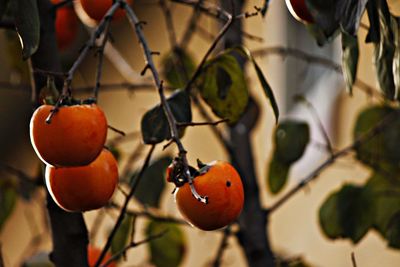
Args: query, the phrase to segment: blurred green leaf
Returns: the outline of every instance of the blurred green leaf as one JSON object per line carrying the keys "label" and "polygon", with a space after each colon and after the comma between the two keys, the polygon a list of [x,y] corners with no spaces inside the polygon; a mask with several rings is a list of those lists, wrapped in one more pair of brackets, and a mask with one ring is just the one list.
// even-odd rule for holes
{"label": "blurred green leaf", "polygon": [[183,88],[188,80],[191,78],[196,68],[194,61],[190,55],[185,51],[179,48],[177,48],[167,54],[162,60],[162,73],[166,80],[169,85],[174,88]]}
{"label": "blurred green leaf", "polygon": [[55,267],[55,266],[51,261],[48,252],[40,252],[27,259],[22,265],[22,267]]}
{"label": "blurred green leaf", "polygon": [[279,110],[274,94],[261,69],[255,60],[251,53],[246,47],[242,46],[237,46],[232,49],[232,51],[237,51],[239,52],[252,62],[253,66],[255,69],[258,78],[260,82],[266,96],[269,100],[274,112],[276,124],[278,122],[279,116]]}
{"label": "blurred green leaf", "polygon": [[280,161],[275,158],[273,158],[270,163],[269,165],[268,182],[269,188],[271,193],[275,194],[279,192],[284,186],[286,183],[288,176],[288,175],[290,168],[290,164],[284,163]]}
{"label": "blurred green leaf", "polygon": [[[400,134],[400,119],[395,119],[384,129],[386,130],[380,132],[368,140],[356,147],[356,154],[358,160],[377,170],[391,171],[400,169],[400,140],[398,137]],[[362,111],[358,117],[356,122],[353,134],[355,139],[359,138],[373,128],[392,112],[397,112],[393,108],[386,106],[373,106]]]}
{"label": "blurred green leaf", "polygon": [[324,202],[319,211],[319,219],[320,225],[325,235],[331,239],[342,238],[350,238],[355,243],[359,242],[373,224],[373,215],[371,205],[372,199],[368,191],[363,188],[352,185],[344,185],[340,190],[331,194]]}
{"label": "blurred green leaf", "polygon": [[[145,144],[156,144],[171,138],[170,128],[169,127],[167,118],[164,113],[164,111],[160,105],[156,106],[145,113],[141,121],[141,127],[142,137]],[[177,90],[167,99],[170,108],[177,122],[184,123],[192,122],[192,115],[189,95],[185,91]],[[183,137],[184,129],[182,126],[179,133]]]}
{"label": "blurred green leaf", "polygon": [[15,206],[17,201],[17,193],[15,188],[13,185],[6,181],[2,181],[0,185],[0,232],[4,224],[11,214],[14,209]]}
{"label": "blurred green leaf", "polygon": [[359,53],[359,49],[357,36],[353,36],[346,33],[347,32],[342,32],[342,48],[343,52],[342,55],[342,59],[343,71],[346,84],[346,88],[349,94],[352,95],[352,88],[356,78],[358,63]]}
{"label": "blurred green leaf", "polygon": [[[166,156],[153,161],[150,165],[145,171],[141,180],[136,190],[134,195],[142,204],[147,205],[158,208],[160,203],[160,198],[165,186],[165,176],[168,165],[172,162],[172,157]],[[137,175],[135,174],[131,176],[133,178]],[[133,181],[133,179],[130,180]]]}
{"label": "blurred green leaf", "polygon": [[306,122],[293,120],[288,119],[284,121],[280,122],[274,133],[275,155],[277,160],[283,163],[291,164],[301,158],[309,142],[310,138],[309,127]]}
{"label": "blurred green leaf", "polygon": [[393,248],[400,249],[400,212],[397,212],[397,213],[393,215],[387,227],[385,237],[388,242],[388,245]]}
{"label": "blurred green leaf", "polygon": [[111,244],[111,251],[112,255],[113,255],[122,250],[123,250],[128,243],[128,238],[130,235],[132,228],[133,220],[133,216],[126,214],[120,226],[115,234]]}
{"label": "blurred green leaf", "polygon": [[394,176],[388,177],[386,175],[375,173],[368,181],[365,187],[370,193],[373,197],[374,219],[374,228],[385,237],[386,231],[389,225],[390,220],[396,213],[400,211],[400,179]]}
{"label": "blurred green leaf", "polygon": [[218,117],[228,119],[230,124],[235,124],[243,113],[247,105],[249,96],[243,71],[240,66],[235,57],[228,52],[224,52],[207,62],[199,79],[198,87],[202,97]]}
{"label": "blurred green leaf", "polygon": [[175,224],[152,221],[146,226],[146,236],[149,237],[160,233],[166,230],[168,231],[161,237],[151,241],[148,243],[148,247],[150,254],[150,262],[157,267],[176,267],[180,265],[186,252],[186,244],[185,237],[183,232],[178,225]]}
{"label": "blurred green leaf", "polygon": [[16,9],[14,10],[15,14],[15,20],[16,28],[21,40],[23,49],[22,52],[23,59],[25,60],[35,53],[38,48],[40,36],[40,22],[38,9],[36,0],[16,0]]}
{"label": "blurred green leaf", "polygon": [[394,34],[394,38],[395,50],[393,61],[393,72],[395,88],[395,94],[394,98],[399,100],[400,94],[400,43],[400,18],[396,17],[393,17],[392,22],[392,26]]}
{"label": "blurred green leaf", "polygon": [[378,79],[380,90],[384,93],[385,97],[389,99],[394,100],[395,94],[395,88],[393,72],[393,63],[395,51],[394,34],[392,28],[392,17],[386,4],[384,4],[381,0],[378,10],[380,26],[380,39],[379,43],[374,43],[375,47],[374,52],[374,61]]}

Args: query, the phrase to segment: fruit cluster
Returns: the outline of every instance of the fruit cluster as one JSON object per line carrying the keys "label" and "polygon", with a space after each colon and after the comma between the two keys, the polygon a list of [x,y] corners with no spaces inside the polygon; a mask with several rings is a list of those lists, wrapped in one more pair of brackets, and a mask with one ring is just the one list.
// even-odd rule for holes
{"label": "fruit cluster", "polygon": [[[105,205],[111,197],[116,187],[118,180],[118,173],[117,162],[111,152],[103,148],[106,140],[108,126],[104,112],[95,104],[82,104],[84,105],[61,106],[56,109],[51,105],[42,105],[33,113],[30,124],[30,138],[34,149],[39,158],[46,164],[45,178],[47,188],[53,199],[62,209],[73,212],[81,212],[96,209]],[[51,120],[47,120],[52,113]]]}

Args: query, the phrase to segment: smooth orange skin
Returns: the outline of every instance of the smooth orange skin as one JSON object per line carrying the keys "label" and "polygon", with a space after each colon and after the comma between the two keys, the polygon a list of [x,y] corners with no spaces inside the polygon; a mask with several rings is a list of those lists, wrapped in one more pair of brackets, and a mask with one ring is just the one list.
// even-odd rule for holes
{"label": "smooth orange skin", "polygon": [[[101,20],[112,5],[113,4],[113,0],[80,0],[82,8],[86,12],[89,17],[97,21],[97,22],[101,21]],[[125,16],[125,12],[123,9],[119,9],[114,13],[113,20],[117,20],[120,19]],[[130,5],[132,4],[132,0],[127,0],[126,2]]]}
{"label": "smooth orange skin", "polygon": [[50,124],[46,124],[46,119],[50,113],[54,106],[50,105],[42,105],[33,113],[30,124],[30,139],[35,151],[40,159],[48,165],[57,166],[81,166],[86,165],[95,160],[102,150],[107,137],[107,123],[106,118],[102,110],[96,104],[86,105],[62,106],[53,116]]}
{"label": "smooth orange skin", "polygon": [[306,5],[305,0],[286,0],[286,4],[289,10],[293,16],[294,17],[299,21],[305,23],[314,23],[314,20],[308,9]]}
{"label": "smooth orange skin", "polygon": [[[57,45],[60,50],[64,50],[70,46],[76,38],[78,31],[79,25],[79,21],[77,15],[72,7],[65,6],[57,9],[56,17],[55,26]],[[54,5],[58,3],[62,0],[53,0],[51,1]]]}
{"label": "smooth orange skin", "polygon": [[[96,262],[100,255],[102,251],[101,249],[89,245],[87,253],[88,253],[88,263],[89,267],[94,267]],[[100,264],[101,265],[105,264],[112,256],[108,251]],[[117,266],[115,262],[112,262],[106,266],[110,267],[115,267]]]}
{"label": "smooth orange skin", "polygon": [[62,167],[58,168],[50,166],[46,166],[45,179],[47,188],[49,192],[56,204],[66,211],[79,212],[97,209],[107,204],[107,203],[112,196],[118,182],[118,170],[117,163],[111,152],[104,149],[98,158],[87,166],[73,167]]}
{"label": "smooth orange skin", "polygon": [[[244,199],[243,185],[239,175],[232,165],[226,162],[220,161],[216,161],[210,164],[211,168],[205,174],[198,176],[194,179],[194,186],[199,194],[208,197],[208,204],[201,203],[193,197],[188,183],[178,189],[175,198],[179,210],[186,220],[195,226],[206,231],[216,230],[225,226],[237,219],[240,214],[243,207]],[[226,186],[229,181],[231,186]]]}

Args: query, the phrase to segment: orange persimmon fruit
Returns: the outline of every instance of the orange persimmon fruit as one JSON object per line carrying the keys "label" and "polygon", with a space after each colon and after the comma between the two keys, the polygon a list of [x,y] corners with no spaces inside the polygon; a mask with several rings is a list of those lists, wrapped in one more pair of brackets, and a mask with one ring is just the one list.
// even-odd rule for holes
{"label": "orange persimmon fruit", "polygon": [[[89,17],[98,22],[104,17],[106,13],[111,7],[113,3],[113,0],[80,0],[81,5],[83,9]],[[117,20],[120,19],[125,16],[125,12],[123,9],[119,9],[114,13],[113,20]],[[132,4],[132,0],[126,0],[127,4],[130,5]]]}
{"label": "orange persimmon fruit", "polygon": [[[64,6],[57,9],[56,15],[55,26],[55,31],[56,35],[57,45],[60,50],[64,50],[70,46],[73,42],[76,39],[79,27],[79,20],[72,6]],[[52,3],[55,4],[59,3],[62,0],[51,0]]]}
{"label": "orange persimmon fruit", "polygon": [[[98,248],[91,245],[88,245],[87,255],[88,257],[88,263],[89,267],[94,267],[102,251],[102,250]],[[110,252],[106,252],[105,256],[100,264],[101,265],[105,264],[112,256]],[[112,262],[106,266],[110,267],[115,267],[117,266],[115,262]]]}
{"label": "orange persimmon fruit", "polygon": [[294,18],[299,21],[305,23],[314,23],[314,19],[311,14],[306,4],[305,0],[286,0],[286,5],[288,9]]}
{"label": "orange persimmon fruit", "polygon": [[185,219],[193,225],[203,230],[209,231],[221,228],[236,220],[240,214],[243,207],[244,199],[244,193],[241,178],[233,166],[226,162],[220,161],[215,161],[208,164],[199,171],[200,175],[196,176],[193,181],[196,191],[201,195],[207,197],[208,203],[204,204],[193,197],[189,184],[187,183],[178,188],[175,197],[176,203],[179,210]]}
{"label": "orange persimmon fruit", "polygon": [[100,155],[91,163],[85,166],[71,167],[58,167],[46,166],[45,178],[46,186],[51,196],[57,205],[66,211],[77,212],[81,212],[100,208],[106,204],[113,194],[118,182],[118,170],[117,163],[112,153],[104,148]]}
{"label": "orange persimmon fruit", "polygon": [[40,159],[48,165],[57,166],[81,166],[86,165],[95,160],[102,150],[107,137],[107,123],[106,118],[102,110],[95,104],[85,104],[83,105],[61,106],[53,115],[50,123],[46,123],[46,119],[54,108],[52,105],[41,105],[33,114],[30,123],[30,139],[35,151]]}

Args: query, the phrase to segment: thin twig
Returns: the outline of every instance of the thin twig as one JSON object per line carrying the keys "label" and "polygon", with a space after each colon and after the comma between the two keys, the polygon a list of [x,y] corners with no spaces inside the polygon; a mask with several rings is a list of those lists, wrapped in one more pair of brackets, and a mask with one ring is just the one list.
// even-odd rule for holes
{"label": "thin twig", "polygon": [[108,142],[108,146],[115,146],[122,142],[123,141],[128,141],[135,138],[139,137],[142,134],[139,132],[129,132],[131,133],[126,133],[124,136],[120,135],[112,139]]}
{"label": "thin twig", "polygon": [[148,69],[152,72],[152,75],[160,97],[161,105],[166,116],[171,133],[171,138],[177,146],[179,151],[179,156],[182,160],[184,169],[184,174],[188,180],[193,196],[198,200],[206,204],[208,199],[200,195],[199,195],[194,186],[193,182],[193,178],[190,173],[189,168],[187,157],[187,152],[184,147],[179,137],[178,129],[175,118],[167,101],[164,92],[163,84],[161,80],[152,58],[153,55],[146,40],[142,30],[142,25],[134,12],[128,4],[124,6],[129,21],[131,25],[135,30],[137,36],[141,44],[146,61],[146,65],[145,70]]}
{"label": "thin twig", "polygon": [[100,86],[100,84],[102,73],[103,66],[104,52],[105,47],[109,38],[110,25],[111,21],[110,20],[106,20],[105,24],[105,28],[103,34],[103,38],[100,45],[97,50],[98,60],[96,76],[95,86],[93,90],[93,94],[95,99],[97,100]]}
{"label": "thin twig", "polygon": [[55,4],[53,4],[53,8],[56,9],[63,7],[67,5],[72,4],[73,0],[63,0]]}
{"label": "thin twig", "polygon": [[152,145],[148,153],[141,169],[139,173],[133,183],[128,196],[126,197],[120,212],[117,220],[112,230],[109,235],[106,243],[103,248],[101,253],[95,264],[95,267],[98,267],[104,258],[104,257],[106,253],[110,247],[113,239],[125,216],[129,201],[133,196],[142,177],[150,162],[150,160],[155,148],[155,145]]}
{"label": "thin twig", "polygon": [[357,267],[357,262],[356,261],[355,254],[353,251],[351,254],[352,265],[353,267]]}
{"label": "thin twig", "polygon": [[199,65],[191,78],[185,87],[185,91],[190,92],[192,86],[203,70],[203,68],[208,58],[216,47],[219,42],[228,30],[233,24],[234,20],[231,14],[230,14],[226,12],[226,16],[228,16],[228,20],[226,24],[224,25],[215,39],[207,51]]}
{"label": "thin twig", "polygon": [[0,169],[9,173],[28,183],[36,185],[36,183],[35,178],[30,176],[22,171],[10,165],[0,162]]}
{"label": "thin twig", "polygon": [[5,267],[3,256],[2,251],[2,245],[0,242],[0,267]]}
{"label": "thin twig", "polygon": [[168,232],[168,229],[165,230],[160,232],[156,234],[150,236],[140,241],[136,242],[132,242],[129,244],[124,248],[116,253],[104,263],[101,267],[105,267],[112,263],[112,262],[116,260],[127,251],[132,248],[136,247],[149,242],[155,239],[161,238],[164,235]]}
{"label": "thin twig", "polygon": [[125,136],[126,135],[124,131],[123,133],[123,131],[116,128],[110,125],[108,125],[108,129],[109,129],[121,135],[121,136]]}
{"label": "thin twig", "polygon": [[[189,225],[185,220],[177,218],[167,215],[159,215],[146,209],[141,211],[126,209],[126,214],[137,217],[142,217],[146,218],[160,222],[165,222],[179,224],[185,225],[189,226]],[[114,202],[112,202],[105,208],[121,208],[119,207],[121,206]]]}
{"label": "thin twig", "polygon": [[364,134],[358,138],[350,145],[338,151],[320,165],[313,171],[308,175],[302,179],[298,184],[289,191],[280,199],[276,202],[266,211],[270,214],[275,211],[290,199],[294,195],[307,185],[310,182],[317,178],[321,174],[323,170],[332,165],[337,159],[342,157],[346,155],[358,147],[378,134],[388,126],[392,120],[396,118],[400,114],[396,111],[393,111],[384,118],[377,124],[372,128]]}
{"label": "thin twig", "polygon": [[187,47],[196,30],[198,21],[200,20],[201,13],[199,9],[199,6],[205,1],[203,0],[199,0],[195,5],[193,9],[193,12],[182,38],[180,43],[180,47],[184,48]]}
{"label": "thin twig", "polygon": [[320,131],[323,136],[325,143],[327,149],[331,156],[334,154],[332,143],[326,129],[325,128],[320,118],[316,109],[312,103],[305,97],[301,95],[298,95],[294,97],[298,99],[302,102],[300,103],[304,103],[308,109],[311,115],[314,119],[317,124]]}
{"label": "thin twig", "polygon": [[217,125],[221,123],[227,122],[230,120],[228,119],[220,119],[222,120],[207,122],[178,122],[177,125],[179,127],[198,126],[208,126]]}
{"label": "thin twig", "polygon": [[214,267],[218,267],[221,265],[222,261],[223,254],[226,249],[228,245],[228,240],[231,235],[231,225],[229,225],[229,226],[225,228],[224,233],[217,251],[217,254],[213,262],[212,266]]}
{"label": "thin twig", "polygon": [[106,26],[112,18],[114,14],[120,7],[120,2],[116,1],[107,12],[106,14],[100,22],[96,29],[92,34],[89,40],[85,45],[81,51],[81,52],[68,72],[64,81],[62,92],[58,100],[53,109],[50,113],[46,120],[46,123],[51,123],[51,119],[53,115],[57,112],[63,101],[67,97],[71,94],[71,85],[74,74],[80,65],[86,57],[88,53],[94,46],[96,41],[101,35],[106,28]]}

